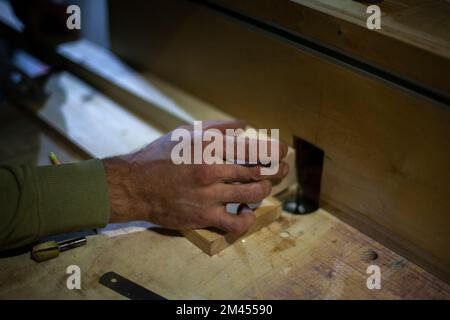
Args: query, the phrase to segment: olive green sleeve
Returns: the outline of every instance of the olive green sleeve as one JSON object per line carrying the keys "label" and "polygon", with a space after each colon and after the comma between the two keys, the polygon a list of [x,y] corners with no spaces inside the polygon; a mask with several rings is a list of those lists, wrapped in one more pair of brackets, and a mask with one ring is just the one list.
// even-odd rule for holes
{"label": "olive green sleeve", "polygon": [[105,226],[109,219],[109,199],[104,168],[100,160],[90,160],[81,163],[39,167],[24,166],[0,166],[0,250],[9,249],[29,244],[44,236]]}

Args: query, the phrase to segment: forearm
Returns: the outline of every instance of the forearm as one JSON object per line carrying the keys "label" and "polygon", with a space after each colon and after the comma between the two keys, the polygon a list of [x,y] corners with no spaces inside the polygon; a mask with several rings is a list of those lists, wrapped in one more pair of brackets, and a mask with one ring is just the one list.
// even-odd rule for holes
{"label": "forearm", "polygon": [[37,240],[44,236],[105,226],[108,222],[110,211],[105,173],[101,160],[89,160],[81,163],[47,167],[13,166],[0,167],[0,250],[8,249],[25,245]]}

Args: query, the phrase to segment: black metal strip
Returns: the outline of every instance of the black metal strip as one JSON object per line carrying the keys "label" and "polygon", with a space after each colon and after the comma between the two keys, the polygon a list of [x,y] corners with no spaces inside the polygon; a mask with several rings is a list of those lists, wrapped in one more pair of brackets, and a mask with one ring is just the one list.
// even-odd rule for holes
{"label": "black metal strip", "polygon": [[137,284],[129,280],[114,272],[108,272],[99,278],[99,283],[128,298],[131,300],[167,300],[167,299]]}
{"label": "black metal strip", "polygon": [[300,35],[268,22],[263,21],[211,2],[207,0],[187,0],[206,7],[221,14],[246,24],[257,28],[274,36],[281,38],[301,47],[306,50],[324,57],[350,68],[377,78],[411,93],[416,94],[433,101],[447,108],[450,108],[450,96],[432,89],[422,84],[412,81],[374,65],[351,56],[342,52],[306,38]]}

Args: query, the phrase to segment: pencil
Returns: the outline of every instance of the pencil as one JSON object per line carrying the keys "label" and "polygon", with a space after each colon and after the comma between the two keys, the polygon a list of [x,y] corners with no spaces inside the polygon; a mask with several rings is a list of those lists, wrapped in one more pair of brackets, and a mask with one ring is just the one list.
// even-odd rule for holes
{"label": "pencil", "polygon": [[54,152],[50,152],[49,154],[49,158],[51,162],[53,165],[57,165],[61,164],[61,163],[58,158]]}

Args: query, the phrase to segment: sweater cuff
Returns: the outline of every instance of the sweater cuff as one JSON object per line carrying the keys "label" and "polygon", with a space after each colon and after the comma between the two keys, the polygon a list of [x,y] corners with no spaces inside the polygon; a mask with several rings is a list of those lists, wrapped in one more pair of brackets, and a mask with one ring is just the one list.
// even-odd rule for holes
{"label": "sweater cuff", "polygon": [[35,173],[37,178],[39,199],[39,237],[50,235],[103,227],[109,222],[110,209],[108,191],[105,172],[102,162],[96,159],[74,164],[67,164],[55,166],[46,166],[37,168]]}

